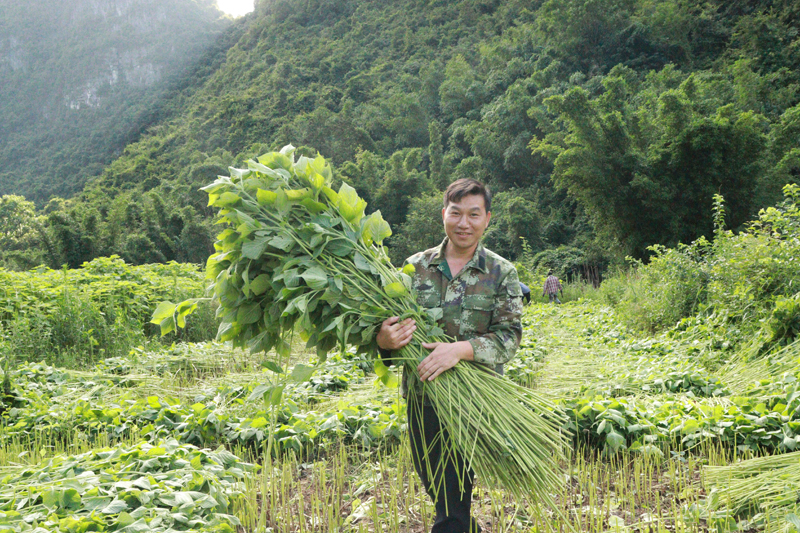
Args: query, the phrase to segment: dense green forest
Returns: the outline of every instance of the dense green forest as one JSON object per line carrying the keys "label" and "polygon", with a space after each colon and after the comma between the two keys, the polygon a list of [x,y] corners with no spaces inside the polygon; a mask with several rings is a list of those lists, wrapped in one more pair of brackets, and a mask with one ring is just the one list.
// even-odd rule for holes
{"label": "dense green forest", "polygon": [[712,195],[724,196],[729,227],[734,229],[780,198],[782,185],[796,181],[800,166],[800,41],[798,31],[799,6],[787,0],[738,2],[663,0],[460,1],[280,0],[257,2],[256,11],[232,27],[182,85],[158,102],[158,120],[74,197],[37,207],[20,197],[5,197],[0,205],[0,221],[16,220],[0,231],[4,263],[20,269],[40,263],[76,266],[96,256],[118,254],[133,264],[170,260],[201,262],[208,255],[215,230],[200,187],[253,156],[292,142],[301,153],[318,151],[334,162],[336,179],[348,181],[391,223],[395,233],[388,243],[395,261],[440,239],[429,224],[441,208],[440,191],[452,180],[467,176],[485,179],[496,193],[487,245],[502,254],[558,268],[562,275],[594,272],[627,257],[648,258],[651,244],[673,245],[713,233]]}
{"label": "dense green forest", "polygon": [[209,62],[210,50],[231,23],[217,8],[214,0],[161,0],[109,1],[65,0],[57,2],[30,0],[22,3],[2,0],[0,4],[0,194],[21,194],[42,206],[52,196],[68,197],[82,190],[87,178],[98,174],[150,125],[160,121],[177,94],[193,83],[199,69]]}

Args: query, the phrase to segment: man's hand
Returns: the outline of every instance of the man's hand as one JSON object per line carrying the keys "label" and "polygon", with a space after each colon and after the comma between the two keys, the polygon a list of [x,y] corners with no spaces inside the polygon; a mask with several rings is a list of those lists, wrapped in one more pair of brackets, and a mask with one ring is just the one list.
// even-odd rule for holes
{"label": "man's hand", "polygon": [[461,360],[473,360],[474,356],[474,352],[471,344],[466,341],[461,341],[452,343],[422,343],[423,347],[433,351],[419,364],[417,369],[422,381],[432,381],[443,372],[455,366]]}
{"label": "man's hand", "polygon": [[395,316],[384,320],[378,333],[376,338],[378,346],[385,350],[398,350],[410,342],[416,328],[415,321],[410,318],[398,323],[399,317]]}

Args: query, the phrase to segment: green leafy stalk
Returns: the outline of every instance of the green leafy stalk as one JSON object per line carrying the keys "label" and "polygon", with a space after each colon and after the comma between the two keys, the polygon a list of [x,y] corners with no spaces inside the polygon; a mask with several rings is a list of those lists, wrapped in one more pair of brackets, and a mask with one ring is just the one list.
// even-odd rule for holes
{"label": "green leafy stalk", "polygon": [[[207,275],[214,298],[218,300],[219,339],[256,352],[274,350],[281,358],[289,354],[288,336],[298,331],[323,362],[329,349],[350,344],[371,355],[377,352],[376,334],[383,320],[391,316],[412,317],[418,325],[412,341],[395,355],[410,376],[411,394],[429,397],[447,432],[441,435],[448,453],[460,452],[484,482],[501,485],[514,494],[553,505],[552,496],[561,481],[554,468],[565,440],[555,407],[532,392],[475,364],[461,363],[432,382],[421,383],[415,367],[428,353],[422,342],[451,342],[436,323],[442,312],[419,307],[412,289],[413,266],[399,271],[392,266],[382,242],[392,233],[379,211],[365,216],[366,202],[345,182],[337,192],[330,188],[331,171],[322,158],[293,158],[293,147],[288,146],[279,152],[269,153],[248,162],[248,169],[230,169],[230,177],[221,177],[203,189],[209,194],[209,205],[219,209],[218,223],[227,226],[217,237],[216,252],[207,261]],[[191,301],[176,305],[162,303],[152,319],[166,330],[179,326],[197,302]],[[390,371],[377,360],[376,371],[385,383],[395,380]]]}

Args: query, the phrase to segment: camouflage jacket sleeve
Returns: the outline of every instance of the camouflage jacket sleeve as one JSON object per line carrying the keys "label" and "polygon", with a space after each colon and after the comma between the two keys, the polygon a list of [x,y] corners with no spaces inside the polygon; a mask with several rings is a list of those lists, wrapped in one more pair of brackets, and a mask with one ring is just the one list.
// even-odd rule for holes
{"label": "camouflage jacket sleeve", "polygon": [[520,343],[522,332],[521,320],[522,308],[522,294],[516,270],[512,268],[499,285],[494,297],[494,305],[491,321],[487,333],[469,340],[473,348],[475,362],[493,366],[506,363],[512,359]]}

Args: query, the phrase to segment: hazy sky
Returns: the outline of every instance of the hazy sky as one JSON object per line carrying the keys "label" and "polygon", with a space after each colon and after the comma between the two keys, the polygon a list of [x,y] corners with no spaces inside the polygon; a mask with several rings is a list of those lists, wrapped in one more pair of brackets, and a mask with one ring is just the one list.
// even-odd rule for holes
{"label": "hazy sky", "polygon": [[254,10],[254,0],[217,0],[218,5],[221,10],[235,17],[241,16]]}

